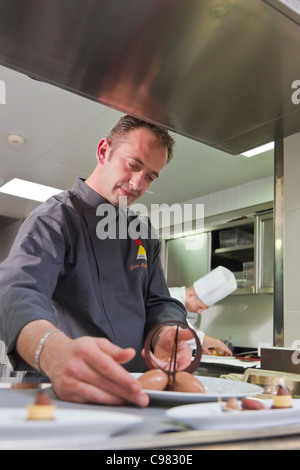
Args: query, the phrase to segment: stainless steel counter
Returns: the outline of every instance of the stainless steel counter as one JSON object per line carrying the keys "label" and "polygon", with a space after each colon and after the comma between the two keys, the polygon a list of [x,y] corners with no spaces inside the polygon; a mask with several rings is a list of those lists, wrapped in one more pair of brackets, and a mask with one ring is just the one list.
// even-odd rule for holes
{"label": "stainless steel counter", "polygon": [[[141,409],[134,406],[117,407],[98,405],[83,405],[65,402],[58,400],[51,387],[47,389],[58,409],[93,410],[102,410],[134,414],[143,417],[143,421],[125,431],[105,439],[97,437],[96,433],[93,437],[87,437],[83,434],[71,439],[67,436],[47,439],[32,439],[26,435],[20,440],[7,438],[4,432],[0,433],[0,450],[23,449],[47,449],[52,450],[59,449],[82,450],[97,449],[112,452],[129,450],[154,452],[153,450],[169,451],[175,453],[206,449],[300,449],[300,425],[259,428],[250,430],[244,429],[223,431],[197,431],[191,430],[179,423],[170,422],[165,413],[169,406],[159,406],[151,404],[147,408]],[[28,380],[20,375],[16,377],[8,378],[3,377],[0,386],[0,408],[21,408],[33,403],[37,389],[15,389],[15,384],[21,381],[23,386],[29,382],[34,387],[32,377]]]}

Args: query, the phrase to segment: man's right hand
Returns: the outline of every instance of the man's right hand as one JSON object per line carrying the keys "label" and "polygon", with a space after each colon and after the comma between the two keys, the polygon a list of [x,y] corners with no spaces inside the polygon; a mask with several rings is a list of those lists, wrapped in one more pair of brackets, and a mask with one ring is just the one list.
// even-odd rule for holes
{"label": "man's right hand", "polygon": [[[121,364],[127,363],[135,356],[135,350],[131,348],[122,349],[104,338],[83,337],[76,339],[70,339],[64,333],[58,332],[48,337],[40,356],[40,367],[49,378],[58,397],[63,400],[81,403],[98,403],[112,405],[123,405],[129,402],[141,406],[147,406],[149,402],[148,396],[142,392],[142,388],[140,382],[127,372]],[[17,345],[18,352],[22,355],[26,344],[32,336],[33,328],[38,328],[37,321],[24,327],[19,337]],[[23,356],[26,361],[32,364],[34,360],[33,349],[31,346],[31,360]],[[40,333],[39,340],[44,336]]]}

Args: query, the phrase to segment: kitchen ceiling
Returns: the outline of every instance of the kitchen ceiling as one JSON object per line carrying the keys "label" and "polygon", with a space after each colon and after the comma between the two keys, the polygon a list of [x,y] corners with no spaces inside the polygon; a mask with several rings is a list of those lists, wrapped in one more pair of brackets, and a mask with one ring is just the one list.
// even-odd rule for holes
{"label": "kitchen ceiling", "polygon": [[181,134],[232,154],[237,154],[254,147],[300,131],[300,105],[292,100],[293,86],[300,78],[300,27],[299,0],[89,0],[10,0],[0,2],[0,64],[44,81],[74,92],[108,106],[161,124]]}
{"label": "kitchen ceiling", "polygon": [[[177,147],[175,157],[141,201],[146,204],[183,202],[272,175],[273,171],[273,150],[249,159],[240,155],[243,151],[300,131],[300,104],[292,99],[294,84],[300,80],[300,29],[299,0],[153,0],[55,0],[11,0],[0,3],[0,82],[6,89],[6,103],[0,105],[0,184],[16,177],[64,189],[70,187],[77,176],[86,177],[94,169],[96,145],[122,113],[129,113],[167,127],[176,135]],[[0,194],[0,214],[15,217],[25,216],[37,203],[27,200]],[[26,139],[22,146],[12,146],[7,138],[10,133],[21,134]]]}
{"label": "kitchen ceiling", "polygon": [[[4,183],[15,177],[62,189],[71,188],[76,177],[87,177],[96,164],[96,147],[98,142],[122,114],[106,106],[52,85],[38,81],[0,65],[0,78],[6,85],[6,104],[0,104],[0,175]],[[182,202],[273,175],[273,150],[250,158],[242,156],[234,156],[180,135],[174,134],[177,143],[175,157],[166,167],[159,178],[150,188],[152,193],[145,195],[140,201],[149,206],[153,203],[169,203]],[[23,217],[39,203],[17,197],[0,194],[0,214],[15,217]],[[12,146],[8,140],[8,134],[20,134],[26,139],[22,146]]]}

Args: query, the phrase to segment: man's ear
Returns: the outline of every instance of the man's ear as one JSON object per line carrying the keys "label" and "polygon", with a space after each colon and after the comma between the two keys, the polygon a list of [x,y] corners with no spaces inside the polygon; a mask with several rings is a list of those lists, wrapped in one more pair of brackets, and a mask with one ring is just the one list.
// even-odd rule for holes
{"label": "man's ear", "polygon": [[109,147],[109,143],[107,139],[105,138],[101,140],[98,145],[96,154],[97,160],[98,163],[103,164],[106,157],[107,152]]}
{"label": "man's ear", "polygon": [[193,293],[189,290],[186,291],[186,296],[187,298],[191,298],[193,294],[191,294]]}
{"label": "man's ear", "polygon": [[189,289],[186,289],[186,300],[190,301],[192,298],[193,300],[194,294],[193,290]]}

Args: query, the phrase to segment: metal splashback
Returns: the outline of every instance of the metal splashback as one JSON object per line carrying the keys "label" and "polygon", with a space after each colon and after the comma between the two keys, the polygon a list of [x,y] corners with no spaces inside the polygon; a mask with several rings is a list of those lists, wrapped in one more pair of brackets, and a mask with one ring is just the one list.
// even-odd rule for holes
{"label": "metal splashback", "polygon": [[300,79],[300,28],[299,24],[277,7],[281,0],[43,0],[1,0],[0,5],[0,64],[100,102],[111,107],[163,125],[179,133],[230,153],[237,154],[266,142],[284,137],[300,131],[300,106],[292,102],[293,82]]}

